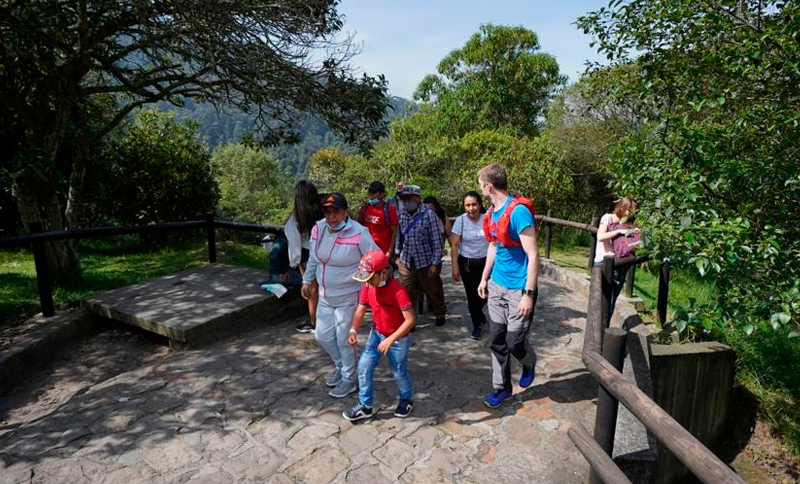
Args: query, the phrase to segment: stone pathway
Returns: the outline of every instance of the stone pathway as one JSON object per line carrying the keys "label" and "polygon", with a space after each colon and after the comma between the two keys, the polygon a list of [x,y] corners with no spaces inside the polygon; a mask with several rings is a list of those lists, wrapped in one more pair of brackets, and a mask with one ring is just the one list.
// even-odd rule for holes
{"label": "stone pathway", "polygon": [[535,384],[528,389],[514,388],[514,399],[495,411],[482,406],[482,398],[490,389],[490,360],[486,342],[468,339],[469,319],[462,287],[453,283],[445,266],[446,291],[451,314],[442,329],[424,314],[410,354],[410,369],[415,389],[415,407],[409,419],[395,419],[396,387],[385,362],[375,372],[376,417],[352,424],[341,418],[341,412],[356,401],[355,395],[339,401],[328,397],[324,379],[330,371],[329,360],[310,335],[294,333],[294,321],[231,338],[197,350],[176,353],[98,384],[37,419],[0,428],[0,483],[262,483],[378,483],[396,481],[407,483],[585,483],[589,466],[567,438],[566,430],[572,421],[592,429],[596,386],[580,362],[587,298],[547,278],[540,278],[540,292],[531,339],[539,355]]}

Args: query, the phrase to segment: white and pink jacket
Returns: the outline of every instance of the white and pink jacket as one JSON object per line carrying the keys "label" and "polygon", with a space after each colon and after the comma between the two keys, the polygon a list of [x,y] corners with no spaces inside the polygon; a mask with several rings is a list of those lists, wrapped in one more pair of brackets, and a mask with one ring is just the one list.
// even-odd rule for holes
{"label": "white and pink jacket", "polygon": [[303,277],[303,283],[310,283],[315,280],[319,283],[320,297],[335,297],[355,293],[361,290],[363,283],[351,279],[358,267],[362,255],[371,250],[380,250],[373,240],[367,228],[349,217],[345,226],[341,231],[334,233],[330,231],[324,219],[318,221],[312,229],[310,245],[310,255],[307,267]]}

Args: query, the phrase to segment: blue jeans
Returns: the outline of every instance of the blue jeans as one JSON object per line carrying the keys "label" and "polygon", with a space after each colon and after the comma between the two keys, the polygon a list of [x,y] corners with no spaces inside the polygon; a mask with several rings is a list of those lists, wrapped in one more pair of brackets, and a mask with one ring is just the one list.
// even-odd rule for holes
{"label": "blue jeans", "polygon": [[[369,408],[373,407],[373,373],[379,362],[382,355],[378,350],[378,345],[387,338],[372,328],[358,364],[359,400],[362,405]],[[398,388],[400,399],[412,400],[412,385],[407,366],[408,355],[411,344],[411,335],[406,335],[393,343],[387,354],[388,360]]]}

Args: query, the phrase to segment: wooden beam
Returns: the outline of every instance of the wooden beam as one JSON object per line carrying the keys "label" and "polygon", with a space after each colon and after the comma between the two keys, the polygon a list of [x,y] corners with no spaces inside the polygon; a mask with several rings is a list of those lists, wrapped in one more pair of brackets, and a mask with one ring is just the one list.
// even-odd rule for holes
{"label": "wooden beam", "polygon": [[602,481],[606,484],[631,484],[631,482],[613,461],[609,455],[603,451],[603,450],[591,436],[585,428],[578,423],[574,423],[568,430],[568,435],[574,444],[596,472]]}

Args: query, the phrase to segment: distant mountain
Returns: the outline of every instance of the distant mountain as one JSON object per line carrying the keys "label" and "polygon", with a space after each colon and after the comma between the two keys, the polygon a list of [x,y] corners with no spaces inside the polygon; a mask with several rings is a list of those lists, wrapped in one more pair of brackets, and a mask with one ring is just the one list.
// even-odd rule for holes
{"label": "distant mountain", "polygon": [[[253,128],[253,117],[237,110],[228,110],[224,112],[218,112],[213,105],[206,103],[196,103],[188,99],[184,107],[178,108],[167,103],[161,103],[157,106],[162,110],[175,112],[178,120],[188,119],[199,123],[198,134],[201,141],[207,144],[212,151],[217,146],[239,141]],[[295,180],[307,176],[310,157],[319,149],[331,146],[339,146],[346,155],[355,152],[354,148],[345,144],[339,135],[332,131],[325,123],[310,115],[306,115],[296,123],[301,142],[294,144],[283,144],[269,149],[274,153],[283,169]],[[406,116],[416,111],[416,106],[413,102],[393,95],[390,99],[391,108],[387,112],[387,121],[390,122],[396,118]]]}

